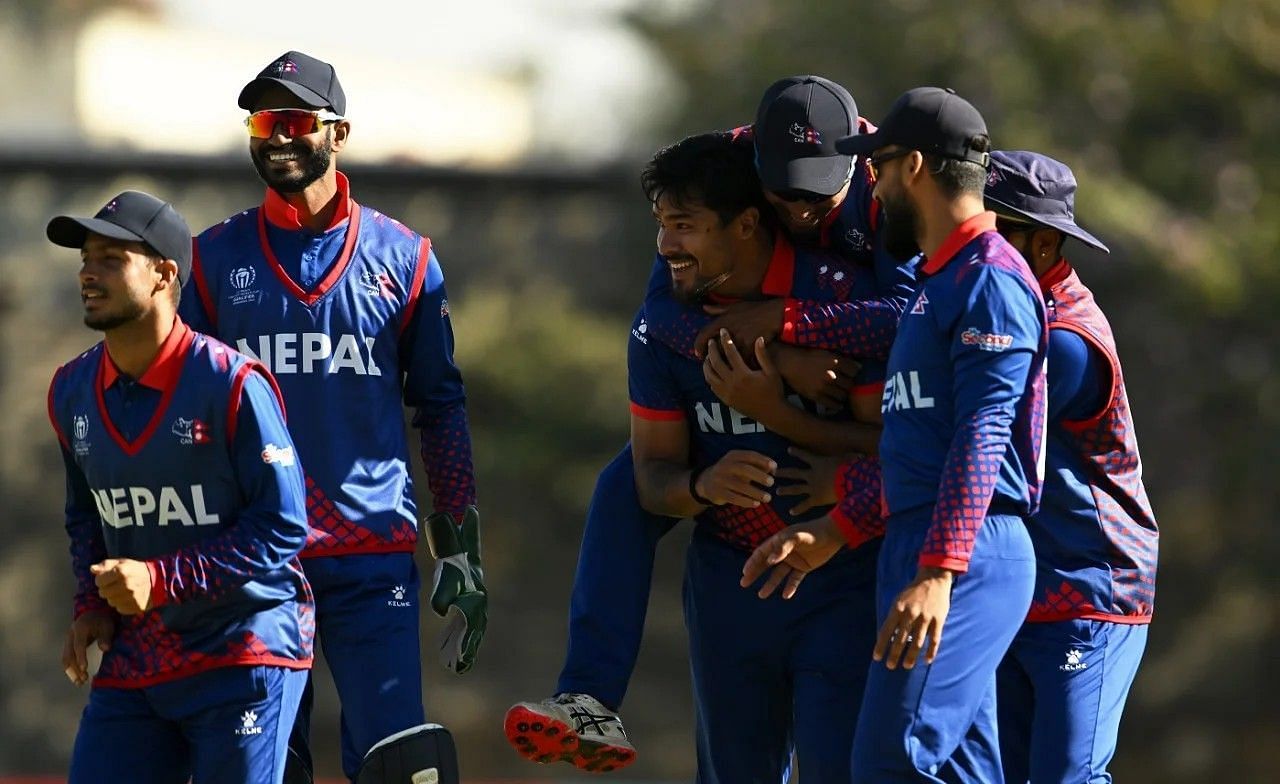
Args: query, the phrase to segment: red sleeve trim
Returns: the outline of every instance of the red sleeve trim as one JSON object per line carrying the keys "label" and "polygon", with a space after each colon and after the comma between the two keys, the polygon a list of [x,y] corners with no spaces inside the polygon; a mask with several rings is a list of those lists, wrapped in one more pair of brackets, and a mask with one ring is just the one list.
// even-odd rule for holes
{"label": "red sleeve trim", "polygon": [[404,331],[408,326],[416,309],[420,297],[422,285],[428,269],[431,249],[431,240],[424,236],[421,240],[418,262],[415,267],[410,290],[408,296],[403,317],[399,326],[398,335],[402,335]]}
{"label": "red sleeve trim", "polygon": [[836,525],[850,549],[855,549],[873,538],[854,526],[852,519],[837,506],[828,513],[830,517]]}
{"label": "red sleeve trim", "polygon": [[55,372],[50,384],[47,395],[47,411],[50,422],[62,447],[70,451],[70,444],[56,418],[54,407],[54,392],[59,378],[66,366],[60,366]]}
{"label": "red sleeve trim", "polygon": [[145,562],[149,572],[151,588],[150,593],[150,609],[154,609],[168,604],[170,598],[166,590],[161,570],[155,562],[149,560]]}
{"label": "red sleeve trim", "polygon": [[919,559],[918,564],[923,567],[937,567],[942,568],[959,573],[964,573],[968,571],[969,561],[950,557],[938,555],[921,555]]}
{"label": "red sleeve trim", "polygon": [[654,409],[642,406],[634,402],[630,403],[630,410],[632,414],[646,420],[655,421],[682,421],[686,418],[683,410],[670,410]]}
{"label": "red sleeve trim", "polygon": [[785,298],[784,303],[783,318],[780,333],[780,340],[786,343],[794,344],[796,339],[796,327],[798,312],[800,308],[800,304],[799,300],[792,298]]}
{"label": "red sleeve trim", "polygon": [[217,316],[207,284],[200,256],[197,238],[192,238],[192,269],[191,276],[196,285],[196,289],[202,303],[208,322],[216,332]]}

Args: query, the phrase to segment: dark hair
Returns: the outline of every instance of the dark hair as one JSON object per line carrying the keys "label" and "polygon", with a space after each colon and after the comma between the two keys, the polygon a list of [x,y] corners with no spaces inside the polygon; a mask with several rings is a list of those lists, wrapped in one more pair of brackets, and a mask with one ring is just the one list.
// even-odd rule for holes
{"label": "dark hair", "polygon": [[723,226],[749,208],[754,207],[760,210],[762,221],[773,213],[764,195],[755,167],[753,143],[746,139],[735,139],[731,133],[715,132],[691,136],[659,150],[641,171],[641,185],[651,204],[664,195],[680,206],[700,205],[716,212]]}
{"label": "dark hair", "polygon": [[[925,166],[944,195],[950,199],[964,194],[983,196],[987,177],[987,169],[978,163],[924,153]],[[968,146],[973,150],[979,152],[990,152],[990,139],[985,135],[979,135],[971,138]]]}

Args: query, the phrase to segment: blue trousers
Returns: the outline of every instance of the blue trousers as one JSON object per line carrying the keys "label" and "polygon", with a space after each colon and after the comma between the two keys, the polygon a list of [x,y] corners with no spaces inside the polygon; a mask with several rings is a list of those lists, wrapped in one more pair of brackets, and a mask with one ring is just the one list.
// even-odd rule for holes
{"label": "blue trousers", "polygon": [[1018,784],[1108,784],[1113,780],[1106,769],[1115,752],[1119,725],[1125,702],[1145,648],[1148,627],[1092,620],[1071,620],[1058,622],[1025,624],[1015,638],[998,671],[1000,746],[1006,781]]}
{"label": "blue trousers", "polygon": [[100,784],[105,781],[135,784],[203,784],[280,784],[283,775],[286,746],[308,671],[269,666],[228,666],[153,686],[138,689],[92,688],[76,737],[68,780],[72,784]]}
{"label": "blue trousers", "polygon": [[629,444],[600,473],[587,514],[571,598],[568,649],[556,692],[588,693],[616,711],[623,700],[638,657],[651,588],[656,547],[660,539],[680,520],[643,511],[635,486],[632,452]]}
{"label": "blue trousers", "polygon": [[738,585],[747,554],[698,529],[687,553],[684,598],[695,696],[699,784],[776,784],[790,780],[790,759],[794,748],[805,781],[849,784],[852,741],[875,638],[875,560],[878,542],[841,555],[806,579],[795,598],[786,600],[777,595],[763,601],[755,595],[759,584],[746,590]]}
{"label": "blue trousers", "polygon": [[[996,669],[1026,616],[1033,590],[1035,571],[1034,551],[1022,518],[1010,515],[987,516],[977,535],[968,572],[955,578],[939,654],[931,666],[918,659],[915,668],[890,670],[881,663],[872,663],[853,745],[853,779],[860,784],[879,784],[887,782],[967,782],[1001,784],[1002,780],[996,724]],[[913,580],[933,509],[927,508],[889,519],[879,561],[877,621],[882,624],[898,594]]]}
{"label": "blue trousers", "polygon": [[[344,774],[353,782],[365,754],[378,741],[394,733],[424,723],[419,635],[420,579],[410,552],[306,558],[301,561],[315,596],[317,636],[327,664],[333,676],[341,707],[341,755]],[[289,745],[304,759],[311,760],[309,735],[313,688],[309,679]]]}

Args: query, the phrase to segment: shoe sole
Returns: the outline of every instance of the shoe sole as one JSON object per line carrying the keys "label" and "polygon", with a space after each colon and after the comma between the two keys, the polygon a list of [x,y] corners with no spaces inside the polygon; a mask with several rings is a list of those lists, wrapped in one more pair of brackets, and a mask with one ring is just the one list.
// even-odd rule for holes
{"label": "shoe sole", "polygon": [[545,764],[561,761],[572,762],[579,747],[579,738],[567,724],[554,716],[539,712],[524,704],[519,704],[508,710],[504,724],[505,733],[509,742],[521,756],[534,762]]}
{"label": "shoe sole", "polygon": [[626,767],[635,762],[636,754],[634,748],[592,739],[584,739],[567,724],[553,715],[539,711],[527,704],[517,704],[507,712],[504,728],[507,739],[517,753],[528,760],[543,764],[566,762],[581,770],[594,773],[606,773]]}
{"label": "shoe sole", "polygon": [[580,735],[577,750],[572,756],[571,763],[578,769],[594,773],[605,773],[627,767],[635,761],[636,753],[633,748],[620,746],[612,743],[582,739]]}

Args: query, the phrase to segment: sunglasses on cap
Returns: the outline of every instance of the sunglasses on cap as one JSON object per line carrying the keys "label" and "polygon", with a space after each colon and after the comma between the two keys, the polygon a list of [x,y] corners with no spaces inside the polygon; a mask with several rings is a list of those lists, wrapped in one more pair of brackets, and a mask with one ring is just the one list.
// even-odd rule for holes
{"label": "sunglasses on cap", "polygon": [[769,192],[778,199],[785,202],[792,203],[804,202],[810,204],[815,204],[832,198],[831,195],[824,195],[801,189],[783,189],[781,190],[770,190]]}
{"label": "sunglasses on cap", "polygon": [[282,126],[284,137],[295,138],[317,132],[325,125],[340,121],[343,117],[327,110],[281,109],[270,109],[252,113],[245,120],[249,135],[254,138],[269,138],[274,135],[277,127]]}

